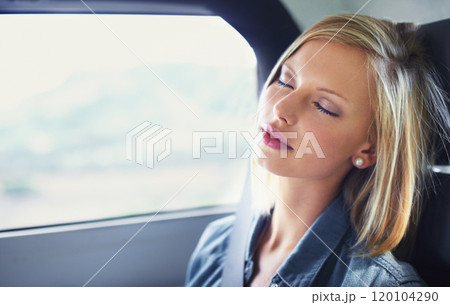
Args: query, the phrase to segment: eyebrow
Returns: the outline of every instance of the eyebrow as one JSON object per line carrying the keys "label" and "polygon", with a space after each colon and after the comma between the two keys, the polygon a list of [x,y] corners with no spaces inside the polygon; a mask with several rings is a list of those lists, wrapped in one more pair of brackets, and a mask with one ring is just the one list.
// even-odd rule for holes
{"label": "eyebrow", "polygon": [[281,66],[280,71],[280,73],[282,69],[285,68],[291,72],[291,73],[296,74],[295,72],[297,72],[289,66],[290,65],[285,62],[281,65]]}

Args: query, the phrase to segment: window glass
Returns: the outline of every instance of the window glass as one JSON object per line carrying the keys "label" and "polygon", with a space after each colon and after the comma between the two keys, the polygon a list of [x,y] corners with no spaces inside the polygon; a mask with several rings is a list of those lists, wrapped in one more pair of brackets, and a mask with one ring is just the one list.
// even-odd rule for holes
{"label": "window glass", "polygon": [[256,106],[256,60],[252,49],[234,29],[219,17],[128,15],[1,15],[0,20],[0,67],[0,139],[0,230],[101,219],[214,205],[237,203],[242,190],[248,159],[242,156],[248,145],[241,133],[249,129]]}

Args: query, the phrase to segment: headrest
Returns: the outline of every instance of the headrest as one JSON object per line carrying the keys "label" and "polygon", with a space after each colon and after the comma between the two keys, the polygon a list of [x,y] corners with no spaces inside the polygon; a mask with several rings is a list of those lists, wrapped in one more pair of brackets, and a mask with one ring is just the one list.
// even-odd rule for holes
{"label": "headrest", "polygon": [[[423,210],[417,229],[417,234],[413,248],[412,255],[408,260],[417,270],[421,277],[431,286],[450,286],[450,178],[449,174],[441,173],[433,176],[435,189],[432,186],[427,192],[428,196],[425,198]],[[450,19],[447,19],[420,26],[419,33],[423,34],[423,41],[431,60],[434,64],[438,72],[444,90],[450,96],[450,36],[447,35],[450,31]],[[448,156],[444,150],[437,160],[436,164],[448,165],[450,164]],[[449,144],[446,149],[450,153]],[[450,102],[447,99],[447,105],[450,106]]]}
{"label": "headrest", "polygon": [[[427,52],[431,60],[437,69],[442,86],[449,97],[450,95],[450,39],[448,35],[450,31],[450,19],[443,20],[423,25],[419,27],[419,32],[423,37],[423,42]],[[449,157],[446,153],[450,154],[450,145],[447,144],[446,150],[444,149],[441,154],[436,160],[436,164],[443,165],[449,165],[450,163]],[[448,110],[450,107],[450,103],[447,99]]]}

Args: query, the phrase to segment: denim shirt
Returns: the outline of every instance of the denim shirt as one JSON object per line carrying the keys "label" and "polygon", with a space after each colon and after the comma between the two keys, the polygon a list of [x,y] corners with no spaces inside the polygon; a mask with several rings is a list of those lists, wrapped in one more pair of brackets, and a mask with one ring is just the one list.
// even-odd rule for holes
{"label": "denim shirt", "polygon": [[[350,224],[349,211],[345,207],[341,194],[325,209],[299,241],[293,250],[274,275],[269,286],[274,287],[335,286],[357,286],[361,287],[372,286],[390,287],[409,286],[426,286],[410,264],[399,261],[389,252],[377,256],[367,257],[357,256],[357,250],[353,246],[356,240],[356,233]],[[197,246],[192,255],[189,263],[186,280],[186,286],[220,286],[222,279],[222,271],[235,216],[231,215],[217,220],[208,225],[202,235]],[[250,230],[250,237],[247,243],[245,258],[244,283],[247,287],[253,275],[255,263],[254,258],[257,241],[264,227],[269,224],[271,215],[254,214]]]}

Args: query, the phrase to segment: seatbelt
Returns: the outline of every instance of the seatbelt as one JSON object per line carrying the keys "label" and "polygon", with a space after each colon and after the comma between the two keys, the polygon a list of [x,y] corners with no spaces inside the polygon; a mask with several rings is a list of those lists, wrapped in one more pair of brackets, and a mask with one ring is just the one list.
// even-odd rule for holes
{"label": "seatbelt", "polygon": [[245,255],[247,240],[249,233],[249,228],[252,220],[251,195],[251,175],[252,175],[250,166],[249,166],[243,191],[236,213],[236,218],[230,238],[227,254],[225,259],[222,280],[222,287],[244,287],[244,275]]}

